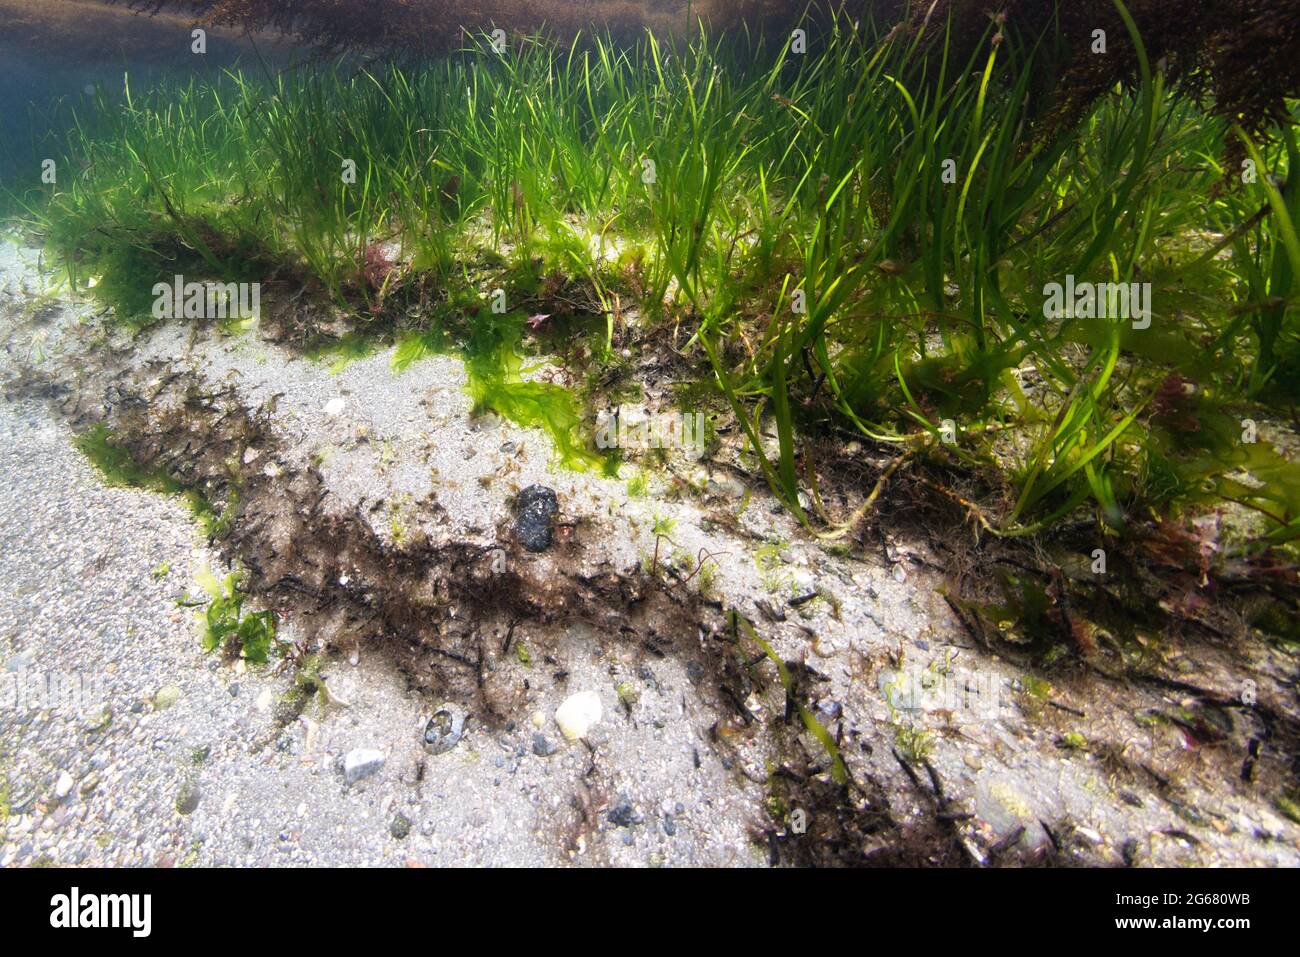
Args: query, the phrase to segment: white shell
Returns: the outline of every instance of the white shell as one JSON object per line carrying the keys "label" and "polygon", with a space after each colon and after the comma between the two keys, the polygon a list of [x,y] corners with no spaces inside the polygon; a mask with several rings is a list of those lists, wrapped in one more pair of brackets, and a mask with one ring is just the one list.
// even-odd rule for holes
{"label": "white shell", "polygon": [[572,741],[585,737],[591,728],[601,720],[602,710],[600,699],[595,692],[585,691],[571,696],[562,703],[555,713],[555,721],[567,739]]}

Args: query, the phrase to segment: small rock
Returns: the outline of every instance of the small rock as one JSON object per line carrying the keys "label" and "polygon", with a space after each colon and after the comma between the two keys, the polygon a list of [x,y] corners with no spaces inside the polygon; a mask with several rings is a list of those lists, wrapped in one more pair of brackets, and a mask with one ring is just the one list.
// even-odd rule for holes
{"label": "small rock", "polygon": [[1099,845],[1103,843],[1103,837],[1097,830],[1086,827],[1076,827],[1074,833],[1078,836],[1094,846]]}
{"label": "small rock", "polygon": [[625,681],[617,685],[616,689],[620,702],[629,710],[639,701],[640,693],[638,689],[630,682]]}
{"label": "small rock", "polygon": [[55,797],[60,800],[64,799],[71,793],[74,783],[72,776],[66,770],[62,770],[58,777],[55,788]]}
{"label": "small rock", "polygon": [[635,811],[630,798],[626,795],[622,795],[608,813],[608,819],[612,824],[622,827],[631,827],[635,820]]}
{"label": "small rock", "polygon": [[390,828],[391,835],[396,839],[401,840],[406,838],[409,834],[412,827],[412,821],[403,814],[399,812],[392,821]]}
{"label": "small rock", "polygon": [[824,721],[829,722],[833,722],[839,719],[842,715],[842,706],[840,702],[832,699],[822,699],[818,704],[818,716]]}
{"label": "small rock", "polygon": [[746,490],[744,483],[729,475],[723,475],[721,478],[709,478],[706,488],[708,494],[719,497],[742,498]]}
{"label": "small rock", "polygon": [[559,510],[557,496],[552,489],[538,485],[532,485],[520,492],[516,502],[517,517],[515,531],[520,543],[529,551],[542,552],[552,544],[552,522]]}
{"label": "small rock", "polygon": [[668,813],[663,816],[663,827],[664,833],[668,836],[675,836],[677,828],[674,817]]}
{"label": "small rock", "polygon": [[345,757],[343,766],[345,782],[350,785],[375,774],[383,767],[385,760],[384,754],[376,749],[359,748],[348,752]]}
{"label": "small rock", "polygon": [[562,703],[555,713],[555,721],[568,740],[577,740],[586,736],[591,728],[601,720],[602,709],[599,697],[595,692],[585,691],[570,696]]}
{"label": "small rock", "polygon": [[532,741],[532,750],[535,755],[545,757],[554,754],[558,749],[556,745],[551,742],[540,732],[536,732],[533,736]]}
{"label": "small rock", "polygon": [[501,424],[502,420],[500,416],[493,412],[487,411],[473,418],[470,425],[471,430],[475,432],[491,431],[497,429]]}
{"label": "small rock", "polygon": [[324,409],[326,415],[332,417],[336,417],[342,414],[346,405],[345,400],[341,398],[334,398],[327,403]]}
{"label": "small rock", "polygon": [[168,685],[159,689],[154,698],[153,706],[156,711],[161,711],[165,710],[176,703],[181,696],[181,690],[176,685]]}
{"label": "small rock", "polygon": [[189,815],[197,808],[200,802],[201,794],[197,785],[192,783],[185,783],[181,788],[178,794],[175,805],[177,812],[183,815]]}

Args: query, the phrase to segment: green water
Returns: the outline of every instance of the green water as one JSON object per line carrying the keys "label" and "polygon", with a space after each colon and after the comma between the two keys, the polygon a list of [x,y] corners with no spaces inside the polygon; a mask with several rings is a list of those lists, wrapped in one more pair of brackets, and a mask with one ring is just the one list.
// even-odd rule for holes
{"label": "green water", "polygon": [[142,90],[165,80],[183,81],[192,76],[210,77],[241,64],[247,69],[278,68],[288,64],[294,52],[283,45],[255,48],[246,42],[210,35],[206,55],[190,53],[187,35],[146,18],[120,16],[120,37],[97,35],[82,42],[50,38],[48,44],[25,33],[16,36],[0,23],[0,212],[4,211],[5,193],[19,193],[40,186],[40,161],[62,153],[53,148],[64,136],[77,115],[92,119],[91,91],[101,88],[110,107],[117,108],[123,103],[124,78],[129,74],[133,89]]}

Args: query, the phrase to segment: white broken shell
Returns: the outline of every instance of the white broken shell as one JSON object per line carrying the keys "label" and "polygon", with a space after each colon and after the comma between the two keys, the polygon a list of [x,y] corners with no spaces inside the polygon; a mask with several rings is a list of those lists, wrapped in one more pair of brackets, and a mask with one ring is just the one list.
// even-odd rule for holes
{"label": "white broken shell", "polygon": [[555,721],[566,738],[572,741],[585,737],[591,728],[601,720],[602,710],[600,699],[595,692],[585,691],[570,696],[562,703],[555,713]]}

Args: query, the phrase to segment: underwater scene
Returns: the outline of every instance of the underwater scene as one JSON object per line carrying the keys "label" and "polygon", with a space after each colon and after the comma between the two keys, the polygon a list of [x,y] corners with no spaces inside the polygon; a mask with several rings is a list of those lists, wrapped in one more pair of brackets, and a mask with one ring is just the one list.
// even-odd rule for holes
{"label": "underwater scene", "polygon": [[[599,0],[0,1],[0,516],[0,867],[161,867],[1256,868],[1300,866],[1300,10],[1292,0],[655,0],[640,4]],[[1111,893],[1091,917],[1144,916]]]}

